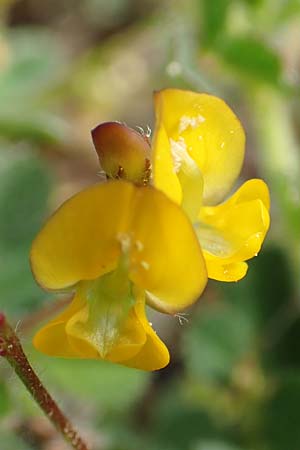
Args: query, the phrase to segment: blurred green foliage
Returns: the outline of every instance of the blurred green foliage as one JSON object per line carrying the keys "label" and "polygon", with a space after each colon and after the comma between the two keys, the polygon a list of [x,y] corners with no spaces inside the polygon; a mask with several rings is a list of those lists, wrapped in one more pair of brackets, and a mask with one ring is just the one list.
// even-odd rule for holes
{"label": "blurred green foliage", "polygon": [[[126,415],[126,411],[133,405],[140,394],[148,388],[149,375],[140,371],[128,369],[124,367],[116,367],[110,364],[94,361],[87,361],[85,365],[80,361],[72,361],[57,359],[53,359],[45,374],[48,384],[54,383],[61,392],[67,391],[70,397],[74,397],[81,401],[94,402],[100,409],[104,409],[107,413],[111,414]],[[39,357],[35,356],[36,363],[41,365],[46,364],[46,357],[38,355]],[[76,373],[76,377],[72,375]]]}
{"label": "blurred green foliage", "polygon": [[61,79],[64,65],[62,52],[57,42],[51,32],[41,29],[20,28],[16,30],[7,32],[3,37],[7,42],[8,62],[0,72],[0,135],[15,141],[23,140],[43,142],[57,142],[66,132],[66,127],[62,118],[56,117],[45,105],[47,97]]}
{"label": "blurred green foliage", "polygon": [[40,303],[44,295],[33,281],[28,261],[28,256],[31,242],[41,225],[47,210],[47,201],[51,184],[49,170],[33,153],[27,152],[20,146],[21,156],[15,154],[16,149],[2,151],[0,159],[1,163],[0,168],[0,264],[0,309],[12,314],[15,318],[22,317],[22,313],[28,313]]}
{"label": "blurred green foliage", "polygon": [[251,83],[251,79],[262,81],[268,83],[279,84],[281,75],[281,65],[279,56],[260,41],[249,36],[243,36],[239,37],[229,38],[222,40],[217,44],[217,48],[224,61],[231,65],[235,69],[239,71],[244,75],[249,78]]}
{"label": "blurred green foliage", "polygon": [[[0,38],[0,307],[17,326],[33,365],[69,415],[87,434],[97,450],[297,450],[300,446],[298,419],[300,395],[300,251],[300,180],[299,132],[300,0],[114,0],[54,1],[20,0],[0,2],[1,33]],[[172,364],[159,373],[148,374],[100,362],[60,360],[37,354],[31,346],[31,335],[45,317],[40,315],[52,304],[32,279],[28,258],[31,241],[47,215],[59,204],[83,186],[97,181],[97,160],[91,149],[89,132],[99,121],[118,120],[141,126],[153,123],[151,91],[168,86],[202,90],[224,97],[241,118],[249,138],[243,178],[259,176],[265,179],[271,188],[272,226],[263,252],[249,264],[249,272],[244,280],[233,284],[210,282],[206,292],[181,327],[177,320],[158,323],[159,334],[166,334],[173,351]],[[0,366],[0,450],[61,450],[53,430],[43,433],[43,417],[2,360]],[[33,425],[38,418],[38,431]]]}
{"label": "blurred green foliage", "polygon": [[2,382],[1,381],[0,388],[0,416],[1,416],[7,413],[9,409],[10,401],[8,394],[8,391],[6,385]]}
{"label": "blurred green foliage", "polygon": [[22,439],[5,432],[1,434],[1,440],[2,450],[10,450],[14,449],[23,450],[30,450],[30,447],[23,442]]}

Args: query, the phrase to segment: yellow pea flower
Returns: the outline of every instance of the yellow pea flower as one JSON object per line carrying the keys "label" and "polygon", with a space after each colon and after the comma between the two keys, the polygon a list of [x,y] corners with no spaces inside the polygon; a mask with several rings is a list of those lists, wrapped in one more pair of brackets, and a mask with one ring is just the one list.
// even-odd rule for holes
{"label": "yellow pea flower", "polygon": [[44,288],[51,291],[69,291],[74,293],[73,300],[64,312],[43,327],[34,337],[34,344],[37,349],[49,355],[70,358],[89,358],[102,359],[145,370],[155,370],[166,366],[169,361],[169,352],[150,325],[145,314],[145,298],[159,299],[160,309],[172,315],[195,302],[205,287],[207,280],[206,268],[201,249],[191,223],[181,208],[159,191],[150,186],[137,186],[127,181],[119,180],[95,185],[79,193],[64,203],[45,224],[33,243],[30,256],[32,271],[38,283]]}
{"label": "yellow pea flower", "polygon": [[165,89],[155,94],[156,123],[153,144],[153,185],[183,207],[193,223],[201,245],[206,263],[209,278],[224,281],[237,281],[246,274],[248,265],[245,261],[258,254],[270,224],[269,212],[270,204],[268,187],[262,180],[252,179],[243,184],[234,195],[226,199],[240,172],[244,157],[245,135],[240,122],[230,108],[223,100],[211,95],[175,89]]}

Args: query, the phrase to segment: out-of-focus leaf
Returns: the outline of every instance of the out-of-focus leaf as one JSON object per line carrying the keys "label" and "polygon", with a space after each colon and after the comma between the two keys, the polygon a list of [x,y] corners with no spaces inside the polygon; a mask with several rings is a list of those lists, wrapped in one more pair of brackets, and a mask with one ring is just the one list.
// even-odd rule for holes
{"label": "out-of-focus leaf", "polygon": [[285,366],[289,368],[300,368],[300,357],[298,345],[300,337],[300,322],[296,305],[293,308],[293,301],[295,294],[295,284],[289,262],[282,248],[273,245],[263,249],[258,257],[249,262],[249,269],[246,277],[237,284],[218,284],[216,288],[224,299],[246,314],[255,331],[259,345],[263,362],[266,368],[279,370]]}
{"label": "out-of-focus leaf", "polygon": [[0,416],[4,415],[9,409],[10,403],[8,392],[5,384],[0,380]]}
{"label": "out-of-focus leaf", "polygon": [[181,450],[185,448],[193,448],[193,444],[199,440],[202,437],[214,436],[217,430],[213,427],[210,419],[204,411],[197,408],[179,408],[177,407],[171,411],[168,417],[155,426],[155,431],[156,445],[153,446],[154,449],[175,450]]}
{"label": "out-of-focus leaf", "polygon": [[234,446],[236,445],[226,443],[221,441],[215,441],[211,440],[213,441],[203,441],[197,444],[192,450],[243,450],[239,447]]}
{"label": "out-of-focus leaf", "polygon": [[7,112],[0,114],[0,135],[4,138],[14,141],[29,140],[33,142],[52,144],[60,142],[66,138],[68,131],[65,122],[59,118],[48,113],[29,111],[26,112],[22,111],[17,111],[12,114]]}
{"label": "out-of-focus leaf", "polygon": [[278,3],[277,9],[276,12],[276,19],[277,25],[279,24],[281,25],[286,22],[295,18],[298,16],[299,18],[300,10],[300,1],[298,0],[286,0]]}
{"label": "out-of-focus leaf", "polygon": [[250,6],[255,7],[258,5],[262,5],[260,4],[264,3],[265,0],[240,0],[243,1]]}
{"label": "out-of-focus leaf", "polygon": [[233,368],[249,350],[253,344],[255,337],[255,331],[250,320],[245,312],[229,304],[222,303],[218,305],[210,306],[201,309],[199,314],[189,322],[190,327],[187,331],[183,341],[184,346],[184,350],[183,354],[186,359],[186,365],[191,374],[198,376],[202,379],[215,380],[227,379],[230,375]]}
{"label": "out-of-focus leaf", "polygon": [[17,251],[8,251],[4,252],[0,249],[0,310],[2,310],[12,318],[20,318],[23,314],[27,314],[38,306],[41,306],[42,302],[45,298],[46,294],[39,288],[34,280],[30,269],[28,257],[29,255],[29,243],[27,247],[23,247]]}
{"label": "out-of-focus leaf", "polygon": [[[44,93],[46,89],[54,86],[54,83],[58,81],[64,68],[63,57],[60,44],[49,31],[44,29],[25,28],[15,29],[7,34],[7,39],[10,50],[8,65],[0,72],[0,110],[11,107],[26,109],[29,105],[21,103],[26,99],[29,99],[31,103],[36,100],[39,95]],[[15,104],[11,104],[12,100]]]}
{"label": "out-of-focus leaf", "polygon": [[293,296],[294,286],[290,265],[283,249],[275,245],[264,247],[258,256],[249,262],[249,268],[246,277],[238,283],[218,283],[216,287],[227,301],[233,304],[245,312],[256,328],[258,334],[264,332],[269,323],[276,316],[280,315],[280,311],[284,308]]}
{"label": "out-of-focus leaf", "polygon": [[0,432],[0,434],[1,450],[32,450],[32,447],[26,444],[25,443],[21,438],[19,438],[13,434],[8,432]]}
{"label": "out-of-focus leaf", "polygon": [[300,320],[298,311],[296,309],[289,311],[281,317],[281,322],[277,324],[277,329],[274,327],[269,344],[264,355],[264,362],[268,368],[282,372],[283,369],[298,370],[300,369],[300,354],[299,350],[300,334]]}
{"label": "out-of-focus leaf", "polygon": [[248,78],[253,80],[277,85],[280,83],[281,79],[282,68],[280,59],[277,53],[261,41],[250,36],[230,37],[222,36],[217,45],[217,49],[224,60],[227,63],[234,69]]}
{"label": "out-of-focus leaf", "polygon": [[[103,431],[110,436],[108,446],[107,444],[106,450],[140,450],[144,448],[148,450],[152,450],[149,445],[147,435],[142,432],[137,433],[136,429],[129,427],[129,424],[123,419],[117,423],[113,421],[102,426]],[[147,441],[147,447],[145,446]]]}
{"label": "out-of-focus leaf", "polygon": [[0,308],[9,314],[15,314],[29,310],[46,295],[36,286],[31,273],[28,259],[31,242],[41,225],[46,214],[48,197],[51,185],[50,174],[44,165],[33,155],[29,155],[22,157],[14,156],[11,151],[18,149],[10,149],[10,153],[2,151],[0,161],[0,285]]}
{"label": "out-of-focus leaf", "polygon": [[273,396],[266,403],[262,412],[262,423],[264,436],[267,444],[266,448],[269,450],[284,450],[282,449],[297,450],[300,448],[299,406],[300,402],[300,373],[295,373],[290,375],[286,374],[283,376],[275,391]]}
{"label": "out-of-focus leaf", "polygon": [[208,46],[213,44],[216,39],[221,31],[223,30],[226,19],[227,11],[230,4],[230,0],[217,0],[213,1],[209,0],[198,0],[201,16],[202,38],[203,44]]}
{"label": "out-of-focus leaf", "polygon": [[56,389],[78,399],[82,399],[82,401],[88,401],[102,411],[122,413],[126,414],[126,410],[137,400],[148,384],[149,378],[148,373],[101,361],[85,360],[70,360],[47,357],[43,355],[35,353],[35,365],[41,367],[45,367],[43,378],[48,387],[52,385]]}
{"label": "out-of-focus leaf", "polygon": [[11,158],[11,161],[4,162],[10,157],[9,152],[3,152],[0,162],[0,215],[1,219],[0,226],[0,248],[13,249],[18,249],[24,246],[31,241],[38,230],[46,213],[48,195],[50,190],[50,176],[49,172],[43,164],[33,155],[25,158]]}
{"label": "out-of-focus leaf", "polygon": [[90,25],[101,28],[101,30],[112,29],[117,26],[127,21],[131,17],[129,9],[130,7],[130,0],[111,0],[109,3],[105,0],[84,0],[80,2],[80,8],[79,10],[82,16],[86,18]]}
{"label": "out-of-focus leaf", "polygon": [[156,406],[151,425],[151,434],[150,438],[153,443],[150,447],[151,450],[173,450],[192,449],[202,439],[223,438],[222,433],[205,409],[190,404],[184,394],[184,385],[171,383],[164,391],[162,395],[157,396]]}
{"label": "out-of-focus leaf", "polygon": [[66,136],[67,130],[62,120],[44,112],[47,103],[46,99],[47,95],[62,79],[65,65],[60,45],[51,32],[43,29],[23,28],[7,32],[7,47],[9,52],[6,64],[1,68],[0,77],[0,135],[13,139],[26,139],[45,142],[56,142]]}

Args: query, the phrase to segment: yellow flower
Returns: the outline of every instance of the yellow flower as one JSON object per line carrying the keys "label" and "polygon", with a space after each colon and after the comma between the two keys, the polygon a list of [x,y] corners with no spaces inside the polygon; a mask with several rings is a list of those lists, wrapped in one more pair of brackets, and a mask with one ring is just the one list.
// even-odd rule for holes
{"label": "yellow flower", "polygon": [[237,281],[245,275],[248,267],[245,261],[258,254],[269,226],[269,210],[270,204],[268,188],[262,180],[253,179],[243,184],[234,195],[226,199],[240,172],[244,157],[245,135],[240,122],[225,102],[215,96],[174,89],[166,89],[155,94],[156,125],[153,146],[153,178],[155,187],[161,190],[185,210],[193,223],[201,245],[206,263],[209,278],[224,281]]}
{"label": "yellow flower", "polygon": [[207,280],[206,267],[198,241],[190,221],[180,207],[170,200],[162,193],[150,186],[138,187],[129,182],[119,180],[93,186],[77,194],[61,206],[48,221],[33,242],[30,258],[33,273],[37,281],[43,288],[53,291],[68,290],[74,293],[73,300],[67,309],[38,332],[33,340],[37,349],[49,355],[71,358],[87,358],[104,359],[131,367],[154,371],[169,364],[169,352],[148,322],[145,313],[145,298],[149,296],[152,305],[171,314],[181,310],[195,302],[205,287]]}

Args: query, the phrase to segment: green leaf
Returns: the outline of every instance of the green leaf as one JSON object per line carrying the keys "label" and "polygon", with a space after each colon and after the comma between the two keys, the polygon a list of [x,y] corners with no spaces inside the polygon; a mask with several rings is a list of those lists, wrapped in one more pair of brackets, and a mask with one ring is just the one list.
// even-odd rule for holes
{"label": "green leaf", "polygon": [[47,200],[51,185],[49,172],[46,168],[34,155],[23,158],[15,158],[12,153],[7,152],[2,158],[8,158],[6,162],[0,160],[0,215],[1,219],[0,226],[0,248],[9,250],[16,249],[23,247],[32,240],[39,228],[46,214],[47,204]]}
{"label": "green leaf", "polygon": [[[67,128],[62,119],[45,112],[47,105],[47,96],[58,84],[62,80],[65,64],[62,56],[61,47],[52,33],[43,29],[15,28],[6,35],[8,48],[10,52],[7,64],[1,67],[0,78],[0,135],[10,139],[27,139],[44,142],[56,142],[64,138],[67,133]],[[50,101],[53,102],[53,94]]]}
{"label": "green leaf", "polygon": [[293,296],[295,287],[289,262],[283,249],[274,244],[263,248],[258,256],[248,262],[249,266],[248,272],[245,278],[237,283],[221,283],[216,284],[216,288],[224,299],[243,311],[253,323],[258,333],[265,332],[266,326],[274,317],[280,315],[281,311]]}
{"label": "green leaf", "polygon": [[36,112],[34,110],[30,110],[25,113],[22,111],[8,112],[0,113],[0,135],[4,138],[14,141],[29,140],[33,142],[51,144],[61,142],[66,138],[68,131],[66,124],[63,120],[49,113],[45,113],[40,110]]}
{"label": "green leaf", "polygon": [[108,412],[114,412],[120,414],[125,414],[128,409],[140,396],[147,386],[149,381],[149,373],[127,368],[106,362],[89,360],[70,360],[47,357],[35,351],[34,356],[35,365],[40,367],[47,366],[47,369],[43,375],[43,379],[50,390],[50,386],[56,387],[56,391],[85,402],[89,402],[100,410]]}
{"label": "green leaf", "polygon": [[249,269],[246,277],[238,283],[232,284],[217,284],[216,288],[220,295],[226,302],[243,311],[251,323],[257,338],[257,342],[260,342],[261,356],[264,367],[269,370],[279,370],[284,367],[293,368],[300,368],[300,358],[298,344],[300,337],[300,321],[296,305],[292,302],[296,292],[295,283],[289,261],[283,249],[274,244],[270,247],[265,247],[258,257],[249,262]]}
{"label": "green leaf", "polygon": [[218,426],[207,411],[203,408],[193,404],[185,397],[185,385],[177,382],[167,385],[162,385],[161,389],[163,388],[162,395],[158,394],[156,406],[151,422],[150,441],[154,443],[148,447],[152,450],[156,450],[160,449],[169,450],[193,449],[200,439],[222,438],[223,431]]}
{"label": "green leaf", "polygon": [[215,435],[216,430],[206,412],[196,407],[192,408],[179,408],[177,407],[171,411],[168,417],[155,426],[155,436],[157,443],[156,447],[166,450],[181,450],[185,448],[193,448],[193,446],[200,436],[206,437]]}
{"label": "green leaf", "polygon": [[0,432],[0,434],[1,450],[32,450],[33,448],[27,444],[20,438],[13,434],[8,432]]}
{"label": "green leaf", "polygon": [[266,403],[261,413],[263,418],[262,425],[263,434],[266,441],[268,450],[281,450],[285,449],[292,450],[298,450],[300,446],[299,408],[300,400],[300,373],[289,374],[285,373],[280,381],[273,395]]}
{"label": "green leaf", "polygon": [[37,97],[55,84],[60,78],[64,65],[61,49],[58,41],[54,38],[54,34],[45,29],[31,28],[15,28],[6,35],[10,51],[10,59],[8,63],[1,72],[0,77],[0,110],[7,109],[14,107],[17,109],[21,107],[25,112],[29,105],[22,102],[25,98],[32,103]]}
{"label": "green leaf", "polygon": [[194,450],[241,450],[241,448],[236,446],[232,444],[228,444],[224,442],[220,441],[216,441],[210,440],[212,441],[202,441],[196,445],[193,449]]}
{"label": "green leaf", "polygon": [[35,282],[32,276],[29,264],[29,253],[31,242],[41,225],[46,215],[48,197],[51,185],[51,177],[45,166],[33,155],[24,153],[23,159],[12,152],[18,149],[10,149],[10,151],[2,152],[0,160],[0,287],[0,309],[14,316],[26,311],[32,310],[45,295]]}
{"label": "green leaf", "polygon": [[134,426],[130,427],[128,423],[123,418],[119,421],[113,420],[109,423],[105,423],[105,425],[102,425],[101,430],[105,435],[109,436],[109,442],[105,449],[106,450],[140,450],[147,447],[147,450],[152,450],[148,444],[148,440],[143,432],[138,432]]}
{"label": "green leaf", "polygon": [[42,303],[45,299],[46,295],[36,283],[31,272],[29,262],[29,244],[28,247],[21,248],[17,251],[0,252],[0,310],[4,311],[11,318],[19,319],[23,314],[27,314],[43,304]]}
{"label": "green leaf", "polygon": [[200,0],[199,2],[198,0],[200,13],[201,14],[202,44],[208,46],[213,45],[216,39],[224,27],[226,19],[228,7],[230,6],[230,0]]}
{"label": "green leaf", "polygon": [[298,316],[299,312],[295,309],[282,316],[281,325],[277,324],[277,330],[273,328],[273,335],[271,335],[272,340],[269,344],[270,351],[267,351],[264,355],[264,361],[265,366],[273,371],[276,370],[280,372],[284,369],[299,370],[300,368],[300,354],[299,350],[300,334],[300,319]]}
{"label": "green leaf", "polygon": [[278,85],[281,80],[282,67],[280,59],[277,53],[261,41],[250,36],[230,37],[221,36],[223,37],[218,41],[216,48],[226,63],[227,63],[234,69],[241,74],[252,80]]}
{"label": "green leaf", "polygon": [[5,383],[0,380],[0,416],[5,415],[9,409],[10,405],[10,401],[7,389]]}
{"label": "green leaf", "polygon": [[187,368],[191,374],[207,380],[223,380],[229,377],[233,368],[247,353],[253,344],[255,337],[255,331],[250,320],[245,312],[225,303],[221,303],[213,306],[208,306],[200,310],[199,315],[195,317],[189,322],[191,326],[187,331],[183,342]]}
{"label": "green leaf", "polygon": [[298,16],[299,18],[300,10],[300,1],[298,0],[285,0],[285,1],[281,3],[278,15],[278,23],[282,24],[283,23],[288,21]]}

